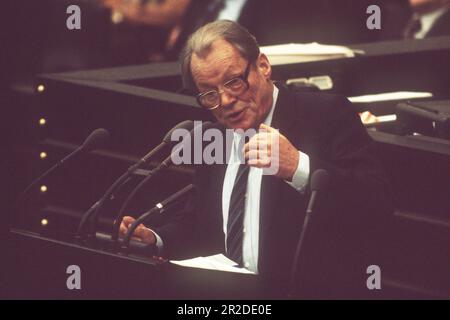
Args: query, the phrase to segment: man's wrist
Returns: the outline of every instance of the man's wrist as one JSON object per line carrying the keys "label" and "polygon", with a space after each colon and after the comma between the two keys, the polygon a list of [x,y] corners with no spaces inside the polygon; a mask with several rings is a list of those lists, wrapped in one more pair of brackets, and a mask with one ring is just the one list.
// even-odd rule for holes
{"label": "man's wrist", "polygon": [[299,192],[303,192],[308,182],[310,171],[310,161],[309,156],[305,153],[298,151],[298,164],[291,181],[285,181],[293,187]]}
{"label": "man's wrist", "polygon": [[147,228],[152,234],[154,239],[153,243],[150,244],[154,245],[157,249],[157,253],[160,254],[162,253],[163,247],[163,242],[160,236],[153,230],[149,228]]}

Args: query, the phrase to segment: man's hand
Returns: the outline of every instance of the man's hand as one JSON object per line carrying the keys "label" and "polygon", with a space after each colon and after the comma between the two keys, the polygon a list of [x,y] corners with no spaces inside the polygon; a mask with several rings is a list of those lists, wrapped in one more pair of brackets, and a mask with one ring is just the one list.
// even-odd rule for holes
{"label": "man's hand", "polygon": [[[142,224],[140,224],[135,230],[131,239],[134,240],[144,242],[144,243],[152,245],[156,243],[156,238],[153,232]],[[125,216],[122,221],[120,227],[120,237],[124,237],[131,225],[136,219],[130,216]]]}
{"label": "man's hand", "polygon": [[[244,155],[246,163],[250,166],[261,168],[268,168],[273,165],[274,159],[278,158],[278,172],[274,175],[288,181],[292,181],[294,175],[297,169],[299,161],[299,152],[290,142],[286,137],[281,134],[275,129],[264,124],[261,123],[259,133],[252,137],[249,142],[244,145]],[[278,147],[274,144],[278,144]]]}

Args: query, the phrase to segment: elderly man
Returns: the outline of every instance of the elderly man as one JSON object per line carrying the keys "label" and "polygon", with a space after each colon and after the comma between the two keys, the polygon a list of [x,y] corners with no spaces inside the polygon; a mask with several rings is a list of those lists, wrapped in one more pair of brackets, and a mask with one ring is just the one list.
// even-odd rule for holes
{"label": "elderly man", "polygon": [[[359,276],[366,276],[366,266],[357,258],[365,255],[371,235],[369,230],[376,235],[376,223],[389,209],[386,199],[387,181],[374,155],[374,144],[348,101],[344,97],[315,93],[294,93],[271,80],[272,69],[268,58],[260,52],[255,38],[239,25],[229,21],[216,21],[201,28],[190,37],[181,57],[183,81],[186,86],[196,91],[199,104],[212,112],[222,129],[240,129],[261,128],[261,132],[252,137],[243,147],[246,164],[235,161],[243,143],[236,133],[231,148],[230,157],[226,164],[200,165],[196,168],[195,180],[196,192],[186,209],[167,225],[152,231],[142,225],[136,230],[135,236],[148,243],[157,245],[163,255],[170,258],[183,258],[223,253],[242,266],[272,280],[282,288],[288,279],[309,196],[309,178],[315,170],[321,168],[327,170],[330,176],[329,189],[319,203],[317,216],[313,218],[310,235],[305,241],[305,253],[302,257],[303,278],[312,279],[309,285],[311,296],[330,296],[323,291],[332,288],[341,293],[350,288],[348,279],[361,279],[355,286],[366,287],[366,281]],[[262,175],[263,168],[269,166],[273,141],[278,141],[278,172],[274,175]],[[125,233],[133,218],[127,216],[121,224],[121,232]]]}

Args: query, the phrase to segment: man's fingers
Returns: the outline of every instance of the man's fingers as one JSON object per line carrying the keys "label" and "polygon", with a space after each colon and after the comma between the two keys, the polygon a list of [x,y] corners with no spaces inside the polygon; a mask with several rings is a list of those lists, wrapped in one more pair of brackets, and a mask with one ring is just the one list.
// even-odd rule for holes
{"label": "man's fingers", "polygon": [[136,220],[133,217],[129,216],[125,216],[122,221],[122,224],[123,222],[126,228],[127,226],[127,228]]}
{"label": "man's fingers", "polygon": [[123,216],[123,221],[126,222],[133,222],[135,219],[133,217],[129,216],[125,216],[124,218]]}
{"label": "man's fingers", "polygon": [[147,228],[142,224],[140,224],[135,230],[133,234],[133,236],[140,238],[145,238],[147,232]]}
{"label": "man's fingers", "polygon": [[277,130],[271,127],[266,125],[267,124],[261,123],[260,125],[260,129],[264,130],[268,130],[266,131],[273,133],[279,132]]}
{"label": "man's fingers", "polygon": [[244,156],[244,157],[247,163],[250,159],[258,159],[259,155],[258,151],[256,150],[251,150],[247,152],[246,152]]}
{"label": "man's fingers", "polygon": [[257,134],[249,140],[249,142],[244,145],[244,152],[246,152],[250,150],[263,150],[269,147],[271,143],[272,140],[268,134]]}
{"label": "man's fingers", "polygon": [[[120,225],[119,231],[121,235],[125,235],[128,231],[128,230],[136,219],[130,216],[125,216],[122,220],[121,224]],[[145,225],[141,224],[140,227]]]}
{"label": "man's fingers", "polygon": [[247,163],[251,160],[257,160],[266,159],[270,159],[271,155],[270,151],[268,150],[260,151],[262,150],[250,150],[244,154],[244,158]]}
{"label": "man's fingers", "polygon": [[[131,239],[140,240],[142,240],[145,236],[147,231],[145,226],[142,224],[140,224],[134,231]],[[126,226],[123,222],[120,227],[120,233],[121,235],[125,235],[129,230],[131,226],[132,223]]]}
{"label": "man's fingers", "polygon": [[150,244],[151,244],[155,243],[156,239],[153,232],[142,224],[140,225],[139,225],[134,234],[134,236],[140,239],[140,241]]}
{"label": "man's fingers", "polygon": [[270,156],[272,147],[270,141],[264,140],[263,141],[259,141],[257,148],[251,148],[248,150],[253,151],[251,150],[257,151],[259,155],[263,155],[266,154]]}
{"label": "man's fingers", "polygon": [[123,222],[122,224],[121,222],[120,228],[119,230],[121,235],[125,235],[128,229]]}
{"label": "man's fingers", "polygon": [[270,158],[266,158],[268,157],[260,159],[255,159],[249,160],[247,164],[252,167],[261,168],[265,168],[270,167],[271,163],[271,162]]}

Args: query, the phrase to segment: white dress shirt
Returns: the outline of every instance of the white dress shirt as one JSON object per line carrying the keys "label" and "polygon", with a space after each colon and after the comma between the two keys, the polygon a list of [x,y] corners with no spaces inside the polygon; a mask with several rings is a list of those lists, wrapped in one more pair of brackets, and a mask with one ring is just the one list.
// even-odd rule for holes
{"label": "white dress shirt", "polygon": [[[243,229],[244,233],[243,238],[243,262],[245,268],[255,273],[258,273],[259,239],[260,196],[262,176],[263,169],[250,167],[247,186],[245,206],[244,224]],[[238,149],[241,136],[235,133],[231,152],[224,179],[222,194],[222,208],[223,222],[224,242],[226,247],[227,226],[230,200],[235,178],[240,164]],[[299,150],[299,164],[291,182],[285,181],[298,191],[303,192],[307,184],[310,172],[309,156]],[[279,91],[278,88],[274,86],[272,107],[264,123],[270,127]],[[163,241],[155,232],[156,240],[156,245],[160,253],[163,248]]]}

